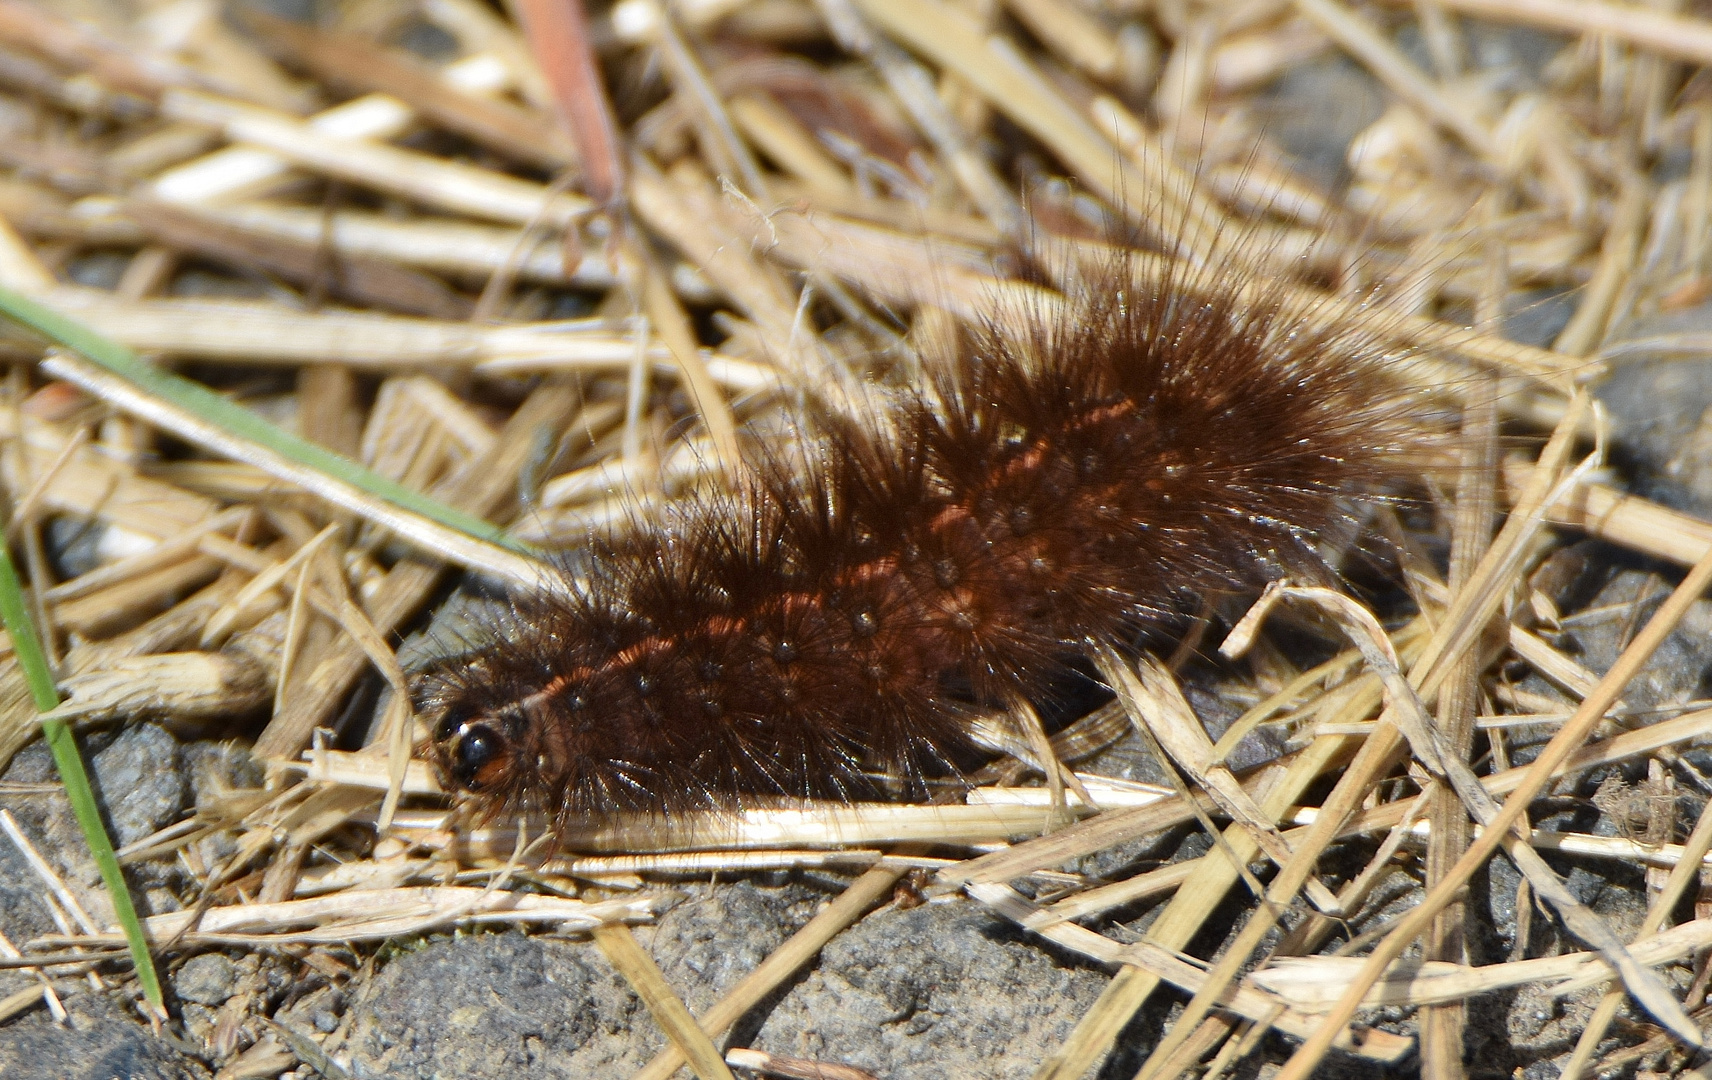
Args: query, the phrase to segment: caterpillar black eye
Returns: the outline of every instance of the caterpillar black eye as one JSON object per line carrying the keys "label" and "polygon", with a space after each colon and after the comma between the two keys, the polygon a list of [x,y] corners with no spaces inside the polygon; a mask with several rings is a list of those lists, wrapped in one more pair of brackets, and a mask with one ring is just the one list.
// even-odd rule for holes
{"label": "caterpillar black eye", "polygon": [[457,785],[468,790],[477,790],[479,786],[478,777],[483,768],[500,757],[505,750],[505,740],[497,731],[485,725],[477,725],[468,728],[460,736],[453,752],[452,776]]}
{"label": "caterpillar black eye", "polygon": [[455,704],[446,708],[435,725],[434,740],[439,743],[449,739],[471,718],[472,712],[466,705]]}

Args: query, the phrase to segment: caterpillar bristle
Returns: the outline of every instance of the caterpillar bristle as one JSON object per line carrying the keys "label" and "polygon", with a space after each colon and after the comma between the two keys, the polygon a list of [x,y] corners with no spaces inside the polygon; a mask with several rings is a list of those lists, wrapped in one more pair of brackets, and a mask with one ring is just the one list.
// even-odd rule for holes
{"label": "caterpillar bristle", "polygon": [[798,421],[815,450],[765,449],[737,492],[692,494],[660,521],[598,543],[584,579],[564,597],[521,597],[485,648],[433,668],[418,683],[418,705],[434,731],[431,756],[443,779],[499,810],[542,809],[563,821],[629,811],[666,815],[758,799],[872,796],[875,772],[897,778],[907,793],[968,757],[970,709],[1036,696],[1090,641],[1125,648],[1137,631],[1172,620],[1189,599],[1212,590],[1253,589],[1286,570],[1318,572],[1315,541],[1346,530],[1355,501],[1393,489],[1405,474],[1403,449],[1420,431],[1413,400],[1392,377],[1390,346],[1369,330],[1311,319],[1288,289],[1241,289],[1237,275],[1169,275],[1149,286],[1120,252],[1059,302],[1005,312],[959,333],[945,365],[882,421],[813,413]]}

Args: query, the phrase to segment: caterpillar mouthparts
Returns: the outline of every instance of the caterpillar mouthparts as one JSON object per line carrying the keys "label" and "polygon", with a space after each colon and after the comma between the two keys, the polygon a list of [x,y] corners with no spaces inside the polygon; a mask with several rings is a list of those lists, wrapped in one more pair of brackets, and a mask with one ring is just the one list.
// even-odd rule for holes
{"label": "caterpillar mouthparts", "polygon": [[1031,698],[1090,642],[1120,647],[1203,591],[1254,586],[1282,569],[1315,563],[1311,542],[1348,521],[1353,499],[1383,491],[1403,474],[1399,451],[1415,428],[1408,397],[1387,372],[1388,345],[1360,327],[1324,327],[1282,288],[1257,301],[1236,284],[1138,283],[1123,258],[1063,302],[965,331],[943,373],[884,423],[815,416],[804,422],[820,436],[813,450],[768,453],[736,493],[696,495],[633,535],[598,543],[587,579],[564,596],[519,598],[485,647],[435,666],[417,681],[418,706],[434,731],[430,754],[444,781],[500,809],[544,809],[562,821],[628,810],[663,814],[769,796],[853,798],[870,791],[875,770],[915,783],[966,753],[971,708]]}

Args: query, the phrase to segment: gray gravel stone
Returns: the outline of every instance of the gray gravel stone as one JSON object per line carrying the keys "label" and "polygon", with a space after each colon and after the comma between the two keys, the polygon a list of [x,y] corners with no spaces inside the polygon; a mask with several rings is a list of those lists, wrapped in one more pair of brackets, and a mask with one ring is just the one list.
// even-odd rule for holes
{"label": "gray gravel stone", "polygon": [[0,777],[8,783],[33,784],[57,782],[57,772],[49,750],[44,742],[37,740],[18,751]]}
{"label": "gray gravel stone", "polygon": [[[1608,609],[1604,617],[1576,621],[1570,632],[1583,664],[1597,672],[1607,671],[1634,633],[1665,599],[1675,581],[1647,570],[1626,569],[1615,574],[1590,603],[1589,609]],[[1693,605],[1679,625],[1624,692],[1623,699],[1634,708],[1676,704],[1698,698],[1712,668],[1712,601],[1701,600]]]}
{"label": "gray gravel stone", "polygon": [[1572,290],[1541,290],[1512,296],[1508,304],[1509,309],[1503,320],[1502,334],[1513,341],[1548,349],[1573,316],[1579,293]]}
{"label": "gray gravel stone", "polygon": [[[387,963],[353,1005],[352,1063],[356,1075],[407,1078],[466,1077],[476,1080],[516,1073],[550,1078],[622,1075],[641,1067],[664,1042],[640,1002],[596,947],[589,944],[510,932],[435,939]],[[694,889],[694,897],[665,913],[656,927],[637,927],[637,937],[693,1011],[709,1006],[773,950],[798,923],[806,920],[819,894],[800,887],[770,888],[742,882]]]}
{"label": "gray gravel stone", "polygon": [[1268,136],[1279,143],[1301,171],[1330,190],[1345,178],[1347,149],[1355,136],[1381,116],[1387,103],[1383,89],[1359,64],[1340,56],[1332,56],[1323,61],[1290,69],[1254,102],[1259,115],[1266,119]]}
{"label": "gray gravel stone", "polygon": [[107,531],[106,525],[73,517],[56,517],[49,520],[45,541],[49,556],[57,576],[65,580],[90,572],[101,564],[100,544]]}
{"label": "gray gravel stone", "polygon": [[176,995],[183,1000],[213,1007],[223,1004],[233,993],[239,976],[237,965],[228,957],[219,953],[204,953],[190,959],[179,968],[173,980]]}
{"label": "gray gravel stone", "polygon": [[97,251],[75,258],[67,268],[67,276],[77,284],[111,290],[121,278],[129,260],[123,253],[115,251]]}
{"label": "gray gravel stone", "polygon": [[[890,1080],[918,1077],[1026,1077],[1064,1037],[1107,982],[1103,972],[1062,960],[971,901],[877,912],[831,943],[820,964],[779,1000],[739,1025],[733,1041],[869,1069]],[[352,1006],[351,1066],[356,1077],[437,1078],[622,1076],[644,1064],[663,1043],[645,1009],[594,945],[509,932],[436,939],[388,961]],[[707,888],[666,914],[655,929],[639,928],[637,936],[693,1011],[707,1007],[756,965],[825,897],[799,886],[776,889],[741,883]]]}
{"label": "gray gravel stone", "polygon": [[823,895],[803,887],[763,888],[746,880],[709,889],[664,913],[655,928],[637,928],[637,936],[692,1011],[699,1011],[715,1003],[726,991],[765,959],[796,926],[806,921]]}
{"label": "gray gravel stone", "polygon": [[95,755],[91,763],[92,779],[108,815],[117,848],[144,838],[173,821],[185,806],[186,782],[179,765],[178,743],[170,734],[155,724],[139,724],[125,729],[111,744]]}
{"label": "gray gravel stone", "polygon": [[0,1077],[9,1080],[205,1080],[211,1075],[201,1063],[150,1032],[105,995],[79,994],[65,1000],[71,1021],[67,1028],[55,1024],[44,1010],[38,1010],[0,1028]]}
{"label": "gray gravel stone", "polygon": [[[0,806],[13,814],[24,836],[56,871],[95,921],[111,921],[111,906],[83,837],[58,782],[58,775],[45,745],[38,741],[17,754],[2,778],[25,788],[0,794]],[[43,898],[46,887],[10,839],[0,837],[0,931],[20,946],[42,935],[60,932]],[[31,978],[18,971],[0,971],[0,995],[17,989]]]}
{"label": "gray gravel stone", "polygon": [[[30,870],[23,857],[9,841],[0,839],[0,931],[15,943],[26,942],[38,936],[55,932],[56,928],[40,896],[40,879]],[[17,970],[0,970],[0,995],[9,994],[34,981],[34,977]]]}
{"label": "gray gravel stone", "polygon": [[264,772],[255,762],[248,747],[236,742],[205,740],[187,744],[181,748],[181,759],[191,787],[190,805],[201,806],[210,803],[213,799],[237,789],[261,787],[264,779]]}
{"label": "gray gravel stone", "polygon": [[781,1000],[762,1026],[755,1045],[778,1053],[855,1066],[892,1080],[937,1080],[947,1077],[1019,1080],[1033,1075],[1042,1059],[1058,1048],[1107,983],[1105,972],[1064,962],[972,901],[961,901],[879,911],[834,940],[823,953],[819,966]]}
{"label": "gray gravel stone", "polygon": [[1621,450],[1620,457],[1633,473],[1634,492],[1706,516],[1712,516],[1712,368],[1699,356],[1650,347],[1648,342],[1663,342],[1675,335],[1703,335],[1712,323],[1712,304],[1630,322],[1613,334],[1609,347],[1618,350],[1611,360],[1611,372],[1596,390],[1599,398],[1609,409]]}
{"label": "gray gravel stone", "polygon": [[508,932],[436,939],[387,963],[357,1003],[352,1042],[352,1072],[357,1077],[437,1078],[530,1076],[548,1078],[619,1075],[641,1063],[627,1034],[640,1018],[641,1006],[592,946]]}
{"label": "gray gravel stone", "polygon": [[1518,1059],[1545,1058],[1565,1055],[1573,1049],[1602,995],[1600,987],[1561,997],[1555,996],[1547,989],[1535,984],[1519,987],[1509,1011],[1508,1037],[1511,1051]]}

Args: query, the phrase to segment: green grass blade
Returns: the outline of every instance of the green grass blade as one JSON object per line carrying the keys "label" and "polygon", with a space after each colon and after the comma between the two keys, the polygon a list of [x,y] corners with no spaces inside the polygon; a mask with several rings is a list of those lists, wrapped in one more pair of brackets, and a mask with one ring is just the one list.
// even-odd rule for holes
{"label": "green grass blade", "polygon": [[344,456],[281,429],[199,383],[142,361],[131,350],[15,291],[0,287],[0,313],[77,353],[150,394],[170,402],[227,431],[447,527],[520,554],[535,553],[488,521],[455,509],[374,472]]}
{"label": "green grass blade", "polygon": [[[43,734],[53,756],[74,813],[97,864],[129,946],[135,969],[146,1001],[164,1016],[162,991],[142,927],[107,833],[77,746],[68,724],[57,720],[43,720]],[[37,709],[45,714],[60,703],[57,689],[26,606],[18,578],[8,553],[0,544],[0,614]]]}

